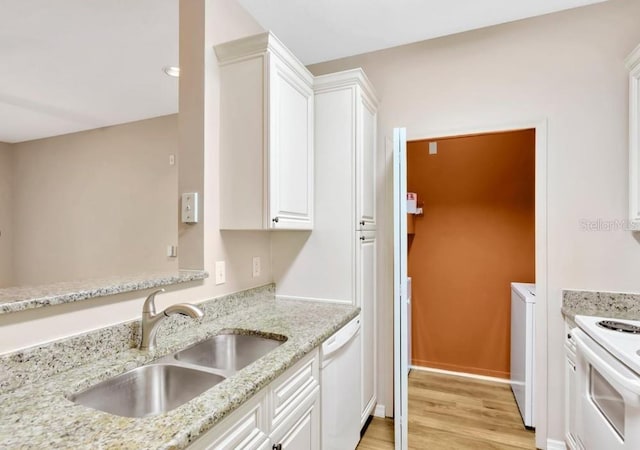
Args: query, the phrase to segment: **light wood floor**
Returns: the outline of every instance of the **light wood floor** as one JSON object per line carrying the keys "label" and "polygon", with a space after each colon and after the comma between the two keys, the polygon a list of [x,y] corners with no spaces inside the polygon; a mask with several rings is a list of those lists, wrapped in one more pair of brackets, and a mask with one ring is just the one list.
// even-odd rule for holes
{"label": "light wood floor", "polygon": [[[535,449],[534,432],[526,430],[523,425],[514,399],[508,384],[495,383],[454,376],[412,370],[409,379],[409,430],[408,445],[410,449],[461,450],[496,449],[504,450],[523,449]],[[393,421],[389,419],[374,418],[357,448],[361,450],[385,450],[394,448]]]}

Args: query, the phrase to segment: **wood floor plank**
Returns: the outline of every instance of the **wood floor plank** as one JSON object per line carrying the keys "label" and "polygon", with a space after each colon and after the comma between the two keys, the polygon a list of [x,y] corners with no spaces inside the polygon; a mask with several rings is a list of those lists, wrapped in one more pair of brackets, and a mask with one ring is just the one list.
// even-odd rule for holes
{"label": "wood floor plank", "polygon": [[[535,433],[524,427],[512,393],[508,384],[499,383],[441,374],[412,370],[409,379],[409,430],[408,443],[410,449],[457,450],[535,450]],[[359,450],[389,450],[394,448],[393,419],[374,418],[358,446]]]}
{"label": "wood floor plank", "polygon": [[385,419],[374,417],[368,427],[357,448],[360,450],[388,450],[394,448],[394,423],[392,419],[386,417]]}

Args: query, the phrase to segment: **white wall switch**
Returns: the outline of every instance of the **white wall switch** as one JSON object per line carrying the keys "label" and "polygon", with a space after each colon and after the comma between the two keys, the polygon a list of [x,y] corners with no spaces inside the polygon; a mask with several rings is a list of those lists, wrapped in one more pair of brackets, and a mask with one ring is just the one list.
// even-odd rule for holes
{"label": "white wall switch", "polygon": [[217,285],[225,283],[226,279],[225,266],[225,261],[216,261],[215,264],[215,284]]}
{"label": "white wall switch", "polygon": [[254,258],[253,256],[252,269],[252,273],[254,278],[260,276],[261,272],[261,259],[259,256],[255,256]]}
{"label": "white wall switch", "polygon": [[167,245],[167,257],[177,257],[177,246],[173,245],[169,245],[168,247]]}
{"label": "white wall switch", "polygon": [[436,155],[438,151],[438,148],[437,141],[432,141],[434,142],[429,142],[429,155]]}
{"label": "white wall switch", "polygon": [[171,166],[175,165],[175,156],[174,154],[170,154],[169,157],[169,165]]}
{"label": "white wall switch", "polygon": [[198,193],[182,193],[181,212],[181,219],[183,223],[188,224],[198,223]]}

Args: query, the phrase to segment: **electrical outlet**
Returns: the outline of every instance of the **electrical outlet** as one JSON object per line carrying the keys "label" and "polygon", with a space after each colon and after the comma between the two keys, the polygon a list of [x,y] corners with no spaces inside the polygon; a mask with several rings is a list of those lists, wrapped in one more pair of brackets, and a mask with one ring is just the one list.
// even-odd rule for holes
{"label": "electrical outlet", "polygon": [[226,279],[225,266],[225,261],[216,261],[215,264],[215,284],[217,285],[225,283]]}
{"label": "electrical outlet", "polygon": [[259,256],[255,256],[254,258],[253,256],[252,269],[252,273],[254,278],[260,276],[261,272],[261,259]]}

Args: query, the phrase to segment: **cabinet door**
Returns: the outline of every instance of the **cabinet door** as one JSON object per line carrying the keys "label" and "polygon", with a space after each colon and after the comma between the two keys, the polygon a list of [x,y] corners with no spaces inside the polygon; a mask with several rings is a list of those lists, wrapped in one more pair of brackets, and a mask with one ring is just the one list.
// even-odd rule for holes
{"label": "cabinet door", "polygon": [[204,434],[189,446],[189,450],[223,450],[232,449],[255,450],[263,450],[271,448],[266,421],[264,406],[265,392],[257,395],[242,406],[218,425]]}
{"label": "cabinet door", "polygon": [[285,422],[273,432],[271,437],[275,448],[282,450],[320,450],[320,412],[319,389],[316,389],[313,394],[306,399],[295,412],[290,415]]}
{"label": "cabinet door", "polygon": [[268,197],[270,215],[267,219],[266,228],[277,229],[313,229],[313,91],[299,75],[276,56],[270,54],[270,95],[269,152],[268,159],[270,167]]}
{"label": "cabinet door", "polygon": [[376,351],[377,346],[376,337],[376,241],[375,232],[358,232],[357,284],[358,290],[357,296],[358,304],[361,308],[361,368],[362,372],[361,395],[361,426],[365,423],[369,415],[371,415],[376,403]]}
{"label": "cabinet door", "polygon": [[372,230],[376,228],[376,152],[377,114],[375,108],[364,95],[360,95],[358,103],[357,157],[357,171],[356,175],[357,185],[356,201],[357,207],[357,218],[356,230]]}

